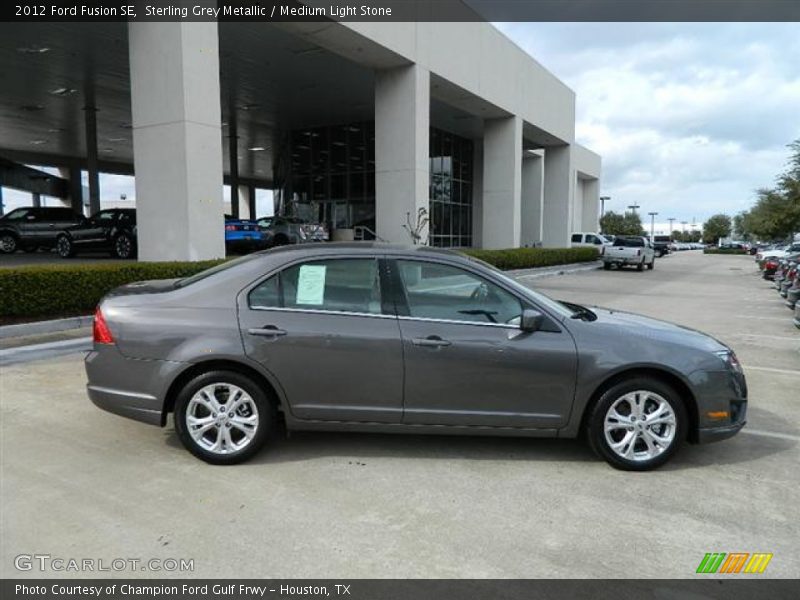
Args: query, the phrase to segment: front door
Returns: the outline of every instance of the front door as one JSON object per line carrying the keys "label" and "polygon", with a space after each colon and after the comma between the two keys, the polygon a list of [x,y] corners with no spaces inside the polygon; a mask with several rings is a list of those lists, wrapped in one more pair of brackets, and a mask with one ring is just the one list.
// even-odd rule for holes
{"label": "front door", "polygon": [[399,423],[402,417],[403,360],[399,329],[393,305],[382,302],[381,261],[374,258],[338,258],[322,260],[310,260],[292,265],[255,286],[240,298],[240,326],[247,355],[259,362],[273,375],[285,392],[292,414],[299,419],[337,421]]}
{"label": "front door", "polygon": [[529,333],[519,330],[520,316],[528,301],[475,273],[455,266],[426,261],[398,260],[394,272],[402,288],[398,309],[405,359],[404,423],[468,426],[550,428],[562,427],[567,421],[573,401],[577,363],[576,347],[570,334],[551,321],[544,330]]}

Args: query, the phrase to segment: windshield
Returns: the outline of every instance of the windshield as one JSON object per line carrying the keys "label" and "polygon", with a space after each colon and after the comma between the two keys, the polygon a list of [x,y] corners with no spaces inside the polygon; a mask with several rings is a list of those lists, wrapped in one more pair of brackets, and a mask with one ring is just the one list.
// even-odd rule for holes
{"label": "windshield", "polygon": [[232,267],[239,265],[259,257],[259,253],[253,253],[231,260],[227,261],[200,272],[194,275],[178,280],[175,284],[175,288],[182,288],[219,273],[227,270]]}
{"label": "windshield", "polygon": [[496,267],[484,261],[470,256],[466,256],[469,260],[479,264],[489,269],[503,280],[507,285],[515,290],[533,298],[535,302],[550,311],[556,315],[566,318],[570,318],[575,314],[575,310],[570,310],[568,306],[528,287],[521,284]]}
{"label": "windshield", "polygon": [[31,211],[26,208],[18,208],[8,213],[1,218],[8,221],[14,221],[23,219]]}

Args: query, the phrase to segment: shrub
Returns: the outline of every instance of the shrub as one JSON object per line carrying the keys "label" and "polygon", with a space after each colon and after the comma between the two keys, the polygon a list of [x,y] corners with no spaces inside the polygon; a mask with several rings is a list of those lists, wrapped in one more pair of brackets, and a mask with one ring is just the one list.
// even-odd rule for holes
{"label": "shrub", "polygon": [[502,270],[508,270],[532,268],[593,261],[599,257],[596,248],[515,248],[513,249],[491,250],[469,249],[461,250],[465,254],[484,261]]}
{"label": "shrub", "polygon": [[747,250],[740,248],[704,248],[704,254],[736,254],[741,255],[748,254]]}
{"label": "shrub", "polygon": [[50,265],[0,269],[0,320],[12,317],[48,317],[53,318],[91,313],[100,299],[113,288],[136,281],[187,277],[222,262],[218,260],[197,262],[131,263],[120,264],[108,263],[85,265]]}

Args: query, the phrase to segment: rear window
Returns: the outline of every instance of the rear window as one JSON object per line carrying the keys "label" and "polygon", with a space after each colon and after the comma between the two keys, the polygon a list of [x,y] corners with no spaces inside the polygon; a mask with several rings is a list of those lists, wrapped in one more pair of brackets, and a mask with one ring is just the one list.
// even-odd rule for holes
{"label": "rear window", "polygon": [[620,247],[644,247],[645,245],[643,238],[632,237],[634,238],[617,238],[614,243],[615,246]]}
{"label": "rear window", "polygon": [[260,257],[260,253],[253,253],[231,260],[227,261],[191,276],[178,280],[175,284],[176,289],[186,287],[200,281],[238,265],[245,263]]}

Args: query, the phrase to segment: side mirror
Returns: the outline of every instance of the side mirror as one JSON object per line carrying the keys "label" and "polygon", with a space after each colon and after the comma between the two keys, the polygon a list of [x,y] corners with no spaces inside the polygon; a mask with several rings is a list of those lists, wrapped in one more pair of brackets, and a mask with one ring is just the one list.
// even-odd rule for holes
{"label": "side mirror", "polygon": [[544,321],[544,315],[539,311],[532,309],[524,309],[520,321],[520,328],[522,331],[531,333],[541,329]]}

